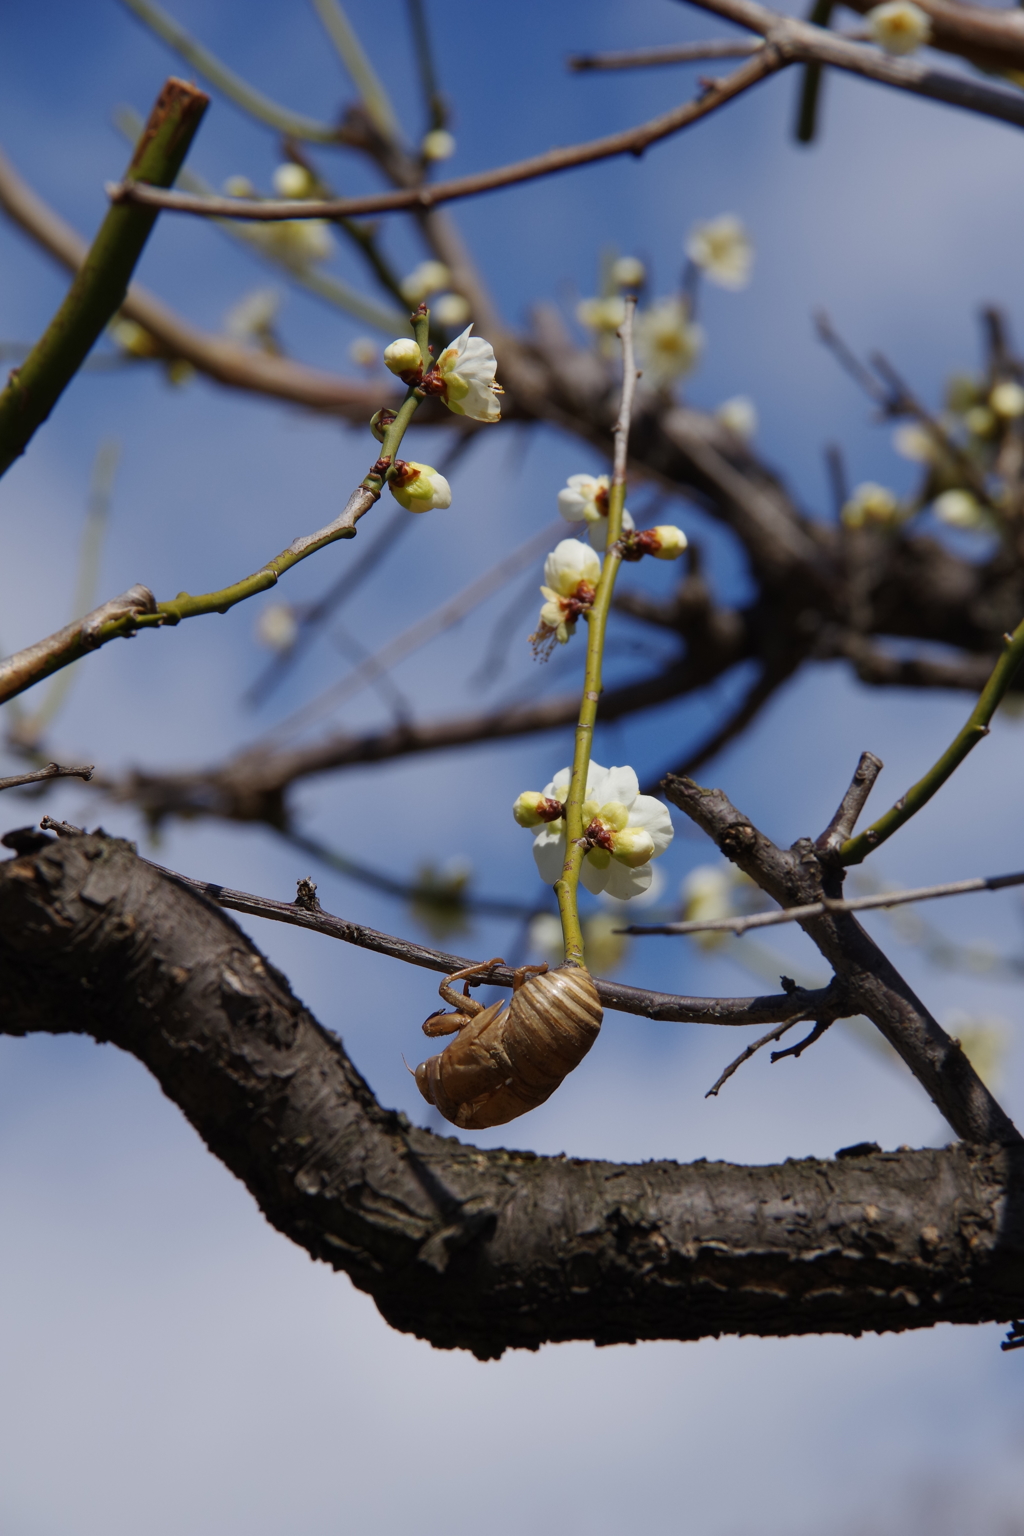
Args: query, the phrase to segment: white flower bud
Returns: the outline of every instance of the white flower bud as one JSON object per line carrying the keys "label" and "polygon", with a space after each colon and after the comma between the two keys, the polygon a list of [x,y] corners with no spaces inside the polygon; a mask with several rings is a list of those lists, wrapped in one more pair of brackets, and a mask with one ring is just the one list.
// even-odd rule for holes
{"label": "white flower bud", "polygon": [[886,4],[878,5],[866,13],[866,19],[872,39],[887,52],[894,55],[905,55],[911,53],[930,40],[932,27],[929,15],[910,0],[889,0]]}
{"label": "white flower bud", "polygon": [[601,562],[592,547],[572,538],[560,541],[553,552],[546,557],[544,569],[544,584],[561,596],[569,597],[575,595],[580,583],[585,582],[591,587],[596,587],[601,574]]}
{"label": "white flower bud", "polygon": [[278,196],[284,199],[298,200],[308,197],[313,188],[313,178],[306,168],[294,162],[285,162],[277,167],[273,173],[272,182],[273,187]]}
{"label": "white flower bud", "polygon": [[897,452],[909,460],[921,463],[933,463],[937,455],[937,445],[931,435],[919,426],[911,424],[903,424],[896,429],[893,435],[893,444]]}
{"label": "white flower bud", "polygon": [[399,286],[403,296],[410,305],[414,306],[420,303],[430,294],[448,288],[451,282],[451,272],[445,264],[436,260],[426,260],[420,264],[402,280]]}
{"label": "white flower bud", "polygon": [[859,527],[872,523],[882,526],[895,523],[899,516],[899,503],[894,494],[885,487],[873,482],[867,482],[858,486],[842,510],[842,520],[849,527]]}
{"label": "white flower bud", "polygon": [[562,818],[563,810],[561,803],[551,797],[538,792],[522,792],[513,804],[513,814],[516,821],[521,827],[530,828],[557,821]]}
{"label": "white flower bud", "polygon": [[625,299],[618,294],[604,298],[590,298],[583,300],[577,305],[576,314],[581,325],[598,333],[614,334],[625,321]]}
{"label": "white flower bud", "polygon": [[968,491],[961,489],[951,489],[938,496],[933,503],[933,511],[938,519],[949,526],[970,529],[975,529],[984,524],[984,515],[976,498]]}
{"label": "white flower bud", "polygon": [[607,499],[610,482],[607,474],[597,477],[585,474],[578,474],[569,477],[567,484],[558,494],[558,508],[561,515],[568,522],[584,521],[594,523],[607,516]]}
{"label": "white flower bud", "polygon": [[684,531],[673,525],[659,525],[645,532],[651,540],[650,553],[661,560],[671,560],[679,557],[687,547],[688,541]]}
{"label": "white flower bud", "polygon": [[256,624],[256,635],[260,643],[275,651],[282,652],[290,650],[294,644],[298,634],[298,624],[294,611],[290,605],[283,603],[274,603],[264,608],[259,615]]}
{"label": "white flower bud", "polygon": [[443,128],[435,128],[426,134],[421,143],[421,153],[426,161],[433,162],[443,161],[450,158],[454,154],[456,147],[456,141],[453,135],[447,130]]}
{"label": "white flower bud", "polygon": [[446,478],[430,466],[410,461],[398,460],[394,467],[396,471],[388,483],[394,498],[409,512],[420,513],[435,509],[447,509],[451,504],[451,490]]}
{"label": "white flower bud", "polygon": [[398,338],[386,347],[383,356],[385,366],[393,373],[399,376],[410,374],[418,376],[422,369],[422,358],[418,343],[412,338]]}
{"label": "white flower bud", "polygon": [[685,243],[685,253],[694,264],[702,269],[710,280],[727,289],[742,289],[749,282],[754,256],[753,244],[741,221],[734,215],[726,214],[694,226]]}
{"label": "white flower bud", "polygon": [[616,286],[633,289],[641,288],[646,281],[646,269],[642,261],[635,257],[626,256],[616,259],[612,265],[610,274],[611,280]]}
{"label": "white flower bud", "polygon": [[432,309],[435,317],[442,325],[451,326],[463,323],[470,317],[470,307],[468,302],[462,294],[452,292],[440,295],[434,302]]}
{"label": "white flower bud", "polygon": [[255,198],[258,194],[256,188],[249,178],[242,175],[231,175],[223,182],[223,189],[226,195],[237,198]]}
{"label": "white flower bud", "polygon": [[379,354],[378,343],[368,337],[356,337],[349,346],[349,358],[360,367],[371,369],[377,364]]}
{"label": "white flower bud", "polygon": [[758,415],[755,405],[747,396],[736,396],[725,401],[717,409],[715,413],[717,419],[740,439],[749,440],[755,436],[758,426]]}
{"label": "white flower bud", "polygon": [[992,410],[999,416],[1010,419],[1024,415],[1024,388],[1015,381],[1004,381],[997,384],[990,393],[989,400]]}

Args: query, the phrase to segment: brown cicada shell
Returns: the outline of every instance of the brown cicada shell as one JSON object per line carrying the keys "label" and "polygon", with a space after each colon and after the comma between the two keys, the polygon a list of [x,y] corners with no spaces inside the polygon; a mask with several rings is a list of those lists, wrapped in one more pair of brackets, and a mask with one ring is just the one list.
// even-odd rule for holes
{"label": "brown cicada shell", "polygon": [[[592,1047],[604,1017],[593,980],[585,967],[565,966],[549,972],[546,966],[521,968],[515,972],[512,1003],[501,1001],[487,1008],[469,997],[469,977],[485,979],[488,968],[504,962],[496,960],[452,974],[439,989],[441,997],[455,1006],[456,1012],[433,1014],[422,1027],[430,1036],[457,1033],[457,1037],[444,1051],[417,1066],[414,1076],[422,1095],[449,1121],[463,1129],[480,1129],[506,1123],[544,1103]],[[462,996],[452,990],[452,983],[466,977]]]}

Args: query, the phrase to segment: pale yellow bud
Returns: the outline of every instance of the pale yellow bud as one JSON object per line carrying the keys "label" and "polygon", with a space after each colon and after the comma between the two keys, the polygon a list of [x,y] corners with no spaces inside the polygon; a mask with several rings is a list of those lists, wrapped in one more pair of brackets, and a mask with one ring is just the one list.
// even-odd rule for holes
{"label": "pale yellow bud", "polygon": [[673,525],[659,525],[648,531],[656,541],[656,545],[649,550],[657,558],[664,560],[671,560],[679,557],[687,547],[688,541],[684,531]]}
{"label": "pale yellow bud", "polygon": [[432,306],[433,316],[442,324],[446,326],[454,326],[462,324],[470,318],[470,305],[463,295],[453,292],[440,295],[434,302]]}
{"label": "pale yellow bud", "polygon": [[646,270],[642,261],[635,257],[626,256],[618,258],[612,265],[610,274],[612,282],[617,286],[628,288],[641,288],[646,280]]}
{"label": "pale yellow bud", "polygon": [[422,369],[422,359],[419,346],[413,338],[399,338],[387,346],[383,355],[385,366],[396,375],[414,374],[418,375]]}
{"label": "pale yellow bud", "polygon": [[313,188],[313,178],[305,167],[293,162],[286,162],[275,169],[272,179],[272,185],[278,196],[284,199],[302,199],[309,196]]}
{"label": "pale yellow bud", "polygon": [[637,868],[649,861],[655,853],[655,846],[652,836],[646,827],[638,826],[627,827],[613,833],[613,853],[615,858],[631,868]]}
{"label": "pale yellow bud", "polygon": [[989,397],[991,408],[999,416],[1012,419],[1024,415],[1024,388],[1016,381],[1003,381],[994,387]]}
{"label": "pale yellow bud", "polygon": [[447,129],[437,128],[428,132],[424,137],[421,143],[421,153],[427,161],[436,162],[446,160],[454,154],[456,147],[456,141],[454,137]]}
{"label": "pale yellow bud", "polygon": [[387,482],[396,501],[410,512],[421,513],[435,509],[447,509],[451,504],[451,490],[447,479],[430,466],[409,461],[396,461],[394,476]]}
{"label": "pale yellow bud", "polygon": [[516,821],[521,827],[530,828],[554,821],[562,816],[562,807],[559,802],[550,798],[539,792],[524,792],[517,797],[513,807],[513,814]]}

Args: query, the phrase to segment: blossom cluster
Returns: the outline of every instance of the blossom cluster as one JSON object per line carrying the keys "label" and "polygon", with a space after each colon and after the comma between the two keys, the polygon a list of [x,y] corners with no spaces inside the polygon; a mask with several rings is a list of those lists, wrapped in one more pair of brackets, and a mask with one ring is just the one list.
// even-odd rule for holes
{"label": "blossom cluster", "polygon": [[[659,857],[671,843],[673,831],[667,808],[655,798],[640,794],[638,776],[630,766],[603,768],[592,761],[589,766],[583,816],[585,850],[580,873],[581,884],[594,895],[604,892],[619,900],[628,900],[646,891],[653,880],[651,861]],[[566,831],[563,811],[570,787],[571,769],[561,769],[542,792],[526,792],[518,797],[512,809],[517,823],[533,832],[533,853],[541,879],[551,886],[561,877],[566,857]]]}

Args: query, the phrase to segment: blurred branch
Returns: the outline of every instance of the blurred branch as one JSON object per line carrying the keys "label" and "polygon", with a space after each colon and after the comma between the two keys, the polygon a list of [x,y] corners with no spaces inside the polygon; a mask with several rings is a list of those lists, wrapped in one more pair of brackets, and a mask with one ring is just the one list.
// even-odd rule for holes
{"label": "blurred branch", "polygon": [[[154,216],[138,210],[110,208],[73,284],[49,327],[21,366],[13,372],[0,397],[0,475],[9,468],[47,417],[123,300],[127,284],[155,222]],[[208,98],[188,84],[172,79],[165,83],[130,162],[129,175],[142,181],[172,184],[208,105]]]}
{"label": "blurred branch", "polygon": [[88,781],[92,776],[94,770],[93,765],[70,767],[51,762],[45,767],[28,773],[0,778],[0,791],[59,778],[73,777]]}
{"label": "blurred branch", "polygon": [[[295,203],[268,200],[254,206],[244,200],[222,197],[207,200],[173,192],[157,193],[133,180],[107,186],[111,202],[140,202],[163,209],[209,217],[281,220],[300,216],[310,218],[334,218],[359,214],[431,209],[443,203],[510,186],[624,154],[640,155],[651,145],[689,127],[790,62],[769,46],[731,75],[709,84],[700,97],[638,126],[582,144],[554,150],[515,163],[444,182],[415,186],[353,198],[304,202],[301,215],[297,215]],[[1024,124],[1024,101],[1020,118]],[[996,97],[1009,93],[992,92]]]}
{"label": "blurred branch", "polygon": [[617,931],[630,934],[687,934],[710,931],[730,932],[739,935],[752,929],[779,925],[830,912],[851,912],[876,909],[977,892],[997,890],[1024,884],[1024,872],[995,877],[979,877],[909,890],[888,892],[843,900],[825,898],[820,901],[779,911],[703,921],[688,921],[649,926],[632,925]]}
{"label": "blurred branch", "polygon": [[[813,142],[816,132],[823,73],[820,63],[808,63],[803,68],[801,86],[799,94],[795,136],[799,143],[808,144]],[[829,27],[836,0],[814,0],[807,20],[812,24],[824,29]]]}
{"label": "blurred branch", "polygon": [[432,129],[443,128],[446,124],[448,116],[446,104],[439,87],[425,11],[424,0],[407,0],[409,23],[428,121]]}
{"label": "blurred branch", "polygon": [[378,131],[383,137],[397,142],[400,138],[400,129],[387,91],[373,67],[339,0],[311,0],[314,9],[358,91],[363,105]]}
{"label": "blurred branch", "polygon": [[949,747],[927,773],[882,817],[862,833],[844,844],[839,851],[839,859],[845,865],[857,864],[915,815],[947,780],[979,741],[989,734],[989,724],[1024,659],[1024,619],[1012,634],[1004,636],[1004,650],[968,720]]}
{"label": "blurred branch", "polygon": [[245,113],[282,133],[313,142],[338,143],[339,129],[284,108],[250,85],[196,40],[153,0],[120,0],[145,25]]}
{"label": "blurred branch", "polygon": [[[154,337],[169,358],[184,358],[205,375],[222,385],[268,396],[364,424],[381,404],[395,404],[396,396],[382,399],[380,386],[347,379],[207,333],[190,324],[139,285],[131,285],[119,312],[135,321]],[[0,154],[0,205],[9,217],[63,266],[76,272],[86,260],[88,245],[17,174],[6,157]]]}
{"label": "blurred branch", "polygon": [[606,71],[679,64],[711,59],[743,57],[758,53],[765,45],[761,38],[755,37],[748,39],[729,38],[660,46],[628,51],[570,55],[566,61],[568,69],[575,72]]}

